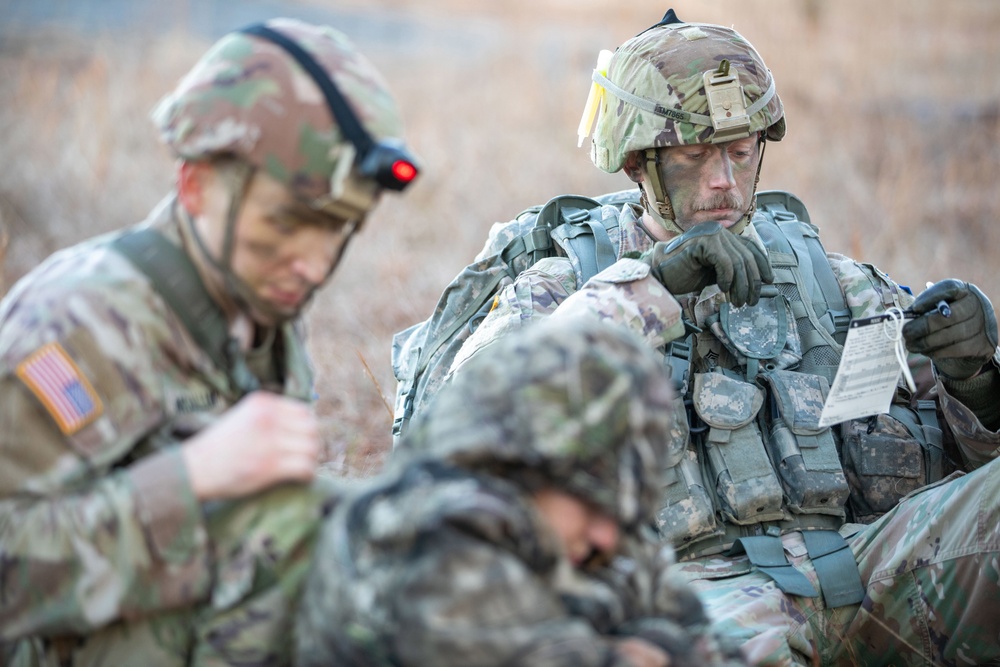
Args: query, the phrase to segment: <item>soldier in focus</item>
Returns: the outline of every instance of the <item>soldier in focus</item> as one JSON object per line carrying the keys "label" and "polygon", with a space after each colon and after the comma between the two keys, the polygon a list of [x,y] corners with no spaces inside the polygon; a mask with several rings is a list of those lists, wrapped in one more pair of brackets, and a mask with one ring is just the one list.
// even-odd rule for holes
{"label": "soldier in focus", "polygon": [[470,364],[423,415],[381,476],[365,482],[339,503],[323,525],[296,622],[298,665],[481,667],[507,665],[568,667],[743,664],[737,654],[727,657],[717,640],[707,633],[701,606],[688,588],[666,575],[673,552],[657,540],[651,528],[662,485],[661,472],[682,453],[668,436],[674,404],[669,379],[656,356],[639,338],[617,326],[586,316],[544,323],[508,338]]}
{"label": "soldier in focus", "polygon": [[338,31],[293,20],[277,19],[224,36],[153,112],[162,139],[178,159],[176,188],[139,226],[94,239],[55,254],[12,288],[0,307],[0,660],[4,665],[57,664],[87,665],[284,664],[289,658],[290,617],[313,534],[332,489],[313,480],[322,447],[312,408],[313,380],[300,317],[315,291],[328,280],[349,242],[385,190],[402,190],[417,171],[402,145],[399,113],[379,73]]}
{"label": "soldier in focus", "polygon": [[[995,566],[1000,538],[1000,401],[996,317],[990,301],[977,287],[958,280],[939,281],[916,298],[873,266],[825,250],[802,202],[789,193],[756,191],[765,147],[785,136],[785,115],[773,77],[752,45],[731,28],[680,21],[671,10],[662,21],[623,44],[593,76],[602,93],[590,157],[604,172],[624,171],[640,191],[531,209],[511,223],[495,226],[483,251],[446,292],[431,319],[396,337],[393,360],[400,383],[398,425],[427,408],[438,388],[460,380],[466,365],[518,329],[540,320],[592,313],[630,328],[661,352],[687,408],[675,427],[684,454],[669,468],[657,519],[663,537],[677,548],[680,572],[697,589],[717,630],[742,641],[746,655],[759,664],[979,664],[1000,658],[1000,570]],[[902,328],[914,386],[900,379],[889,412],[819,428],[819,420],[851,321],[891,313],[898,319],[913,316]],[[483,279],[497,267],[499,290],[477,311]],[[448,326],[455,313],[471,312],[483,319],[466,328]]]}

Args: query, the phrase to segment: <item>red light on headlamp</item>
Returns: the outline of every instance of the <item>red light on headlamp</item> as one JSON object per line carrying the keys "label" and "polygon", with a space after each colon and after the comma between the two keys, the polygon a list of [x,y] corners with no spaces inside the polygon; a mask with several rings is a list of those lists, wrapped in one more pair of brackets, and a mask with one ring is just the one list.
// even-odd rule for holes
{"label": "red light on headlamp", "polygon": [[396,179],[401,182],[408,183],[416,177],[417,171],[416,166],[407,161],[401,160],[397,160],[392,166],[392,172]]}

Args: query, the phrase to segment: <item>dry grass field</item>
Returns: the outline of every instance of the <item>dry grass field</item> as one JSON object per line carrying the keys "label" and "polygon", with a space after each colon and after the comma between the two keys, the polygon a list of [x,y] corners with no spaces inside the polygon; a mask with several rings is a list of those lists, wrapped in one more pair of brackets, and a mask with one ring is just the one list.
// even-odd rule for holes
{"label": "dry grass field", "polygon": [[[410,142],[423,161],[424,175],[405,197],[387,198],[351,249],[341,269],[310,311],[310,346],[319,371],[320,412],[329,444],[327,468],[335,474],[361,476],[377,472],[391,443],[389,406],[395,387],[388,359],[392,333],[426,317],[443,287],[479,249],[491,224],[560,193],[595,194],[628,186],[624,176],[599,174],[574,136],[596,56],[657,21],[667,5],[587,0],[500,0],[494,2],[375,0],[287,2],[288,16],[305,7],[336,7],[377,21],[380,15],[404,17],[423,40],[405,34],[360,35],[354,39],[388,77],[405,116]],[[1000,300],[1000,275],[995,269],[1000,243],[1000,75],[1000,5],[993,0],[959,0],[945,4],[923,0],[674,0],[682,19],[730,24],[754,42],[775,74],[789,123],[787,139],[768,148],[761,187],[789,189],[803,197],[829,248],[874,264],[917,291],[927,282],[954,275],[975,282]],[[172,165],[148,123],[148,112],[210,42],[187,31],[82,36],[64,32],[23,30],[0,38],[0,246],[5,252],[2,279],[6,288],[49,252],[96,233],[139,220],[171,187]]]}

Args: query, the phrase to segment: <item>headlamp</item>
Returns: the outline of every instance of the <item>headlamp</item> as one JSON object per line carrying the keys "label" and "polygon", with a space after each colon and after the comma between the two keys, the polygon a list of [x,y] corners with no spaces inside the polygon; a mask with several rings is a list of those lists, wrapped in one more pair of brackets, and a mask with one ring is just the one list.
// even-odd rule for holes
{"label": "headlamp", "polygon": [[372,179],[384,188],[396,191],[401,191],[409,185],[417,176],[419,170],[412,158],[400,142],[392,140],[384,140],[370,147],[367,154],[360,157],[359,173],[364,177]]}
{"label": "headlamp", "polygon": [[[271,41],[286,50],[313,79],[322,93],[343,136],[350,141],[356,151],[354,164],[362,177],[371,179],[387,190],[401,191],[415,179],[419,172],[415,159],[410,155],[401,141],[386,139],[376,142],[362,125],[352,108],[327,72],[295,41],[263,24],[257,24],[244,28],[241,32]],[[343,173],[339,179],[332,178],[331,182],[344,180]],[[332,196],[336,198],[338,193],[332,192]]]}

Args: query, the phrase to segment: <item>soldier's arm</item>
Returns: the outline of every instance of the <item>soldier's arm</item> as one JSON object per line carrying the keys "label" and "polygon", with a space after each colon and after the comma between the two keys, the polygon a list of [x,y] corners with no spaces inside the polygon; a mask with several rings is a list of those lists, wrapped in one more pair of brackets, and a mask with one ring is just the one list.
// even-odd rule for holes
{"label": "soldier's arm", "polygon": [[[976,408],[980,405],[995,406],[1000,386],[997,361],[993,361],[982,375],[949,388],[949,384],[933,373],[930,359],[923,355],[909,353],[906,360],[917,383],[917,397],[932,396],[936,393],[942,414],[969,469],[976,468],[1000,456],[1000,433],[984,426],[977,415]],[[867,317],[883,313],[890,307],[908,308],[915,299],[886,275],[871,265],[858,263],[843,256],[830,253],[831,265],[844,288],[852,318]]]}
{"label": "soldier's arm", "polygon": [[642,337],[653,347],[660,347],[683,336],[685,331],[680,304],[652,274],[650,266],[642,261],[628,258],[620,260],[610,267],[594,276],[578,291],[568,297],[554,312],[552,316],[570,316],[580,311],[622,324]]}
{"label": "soldier's arm", "polygon": [[115,454],[97,432],[111,426],[99,420],[68,439],[20,379],[9,373],[0,378],[0,431],[3,435],[3,464],[0,468],[0,639],[11,639],[28,635],[54,635],[85,633],[113,621],[190,604],[206,595],[211,579],[201,509],[193,493],[179,449],[173,446],[136,462],[113,469],[108,459]]}

